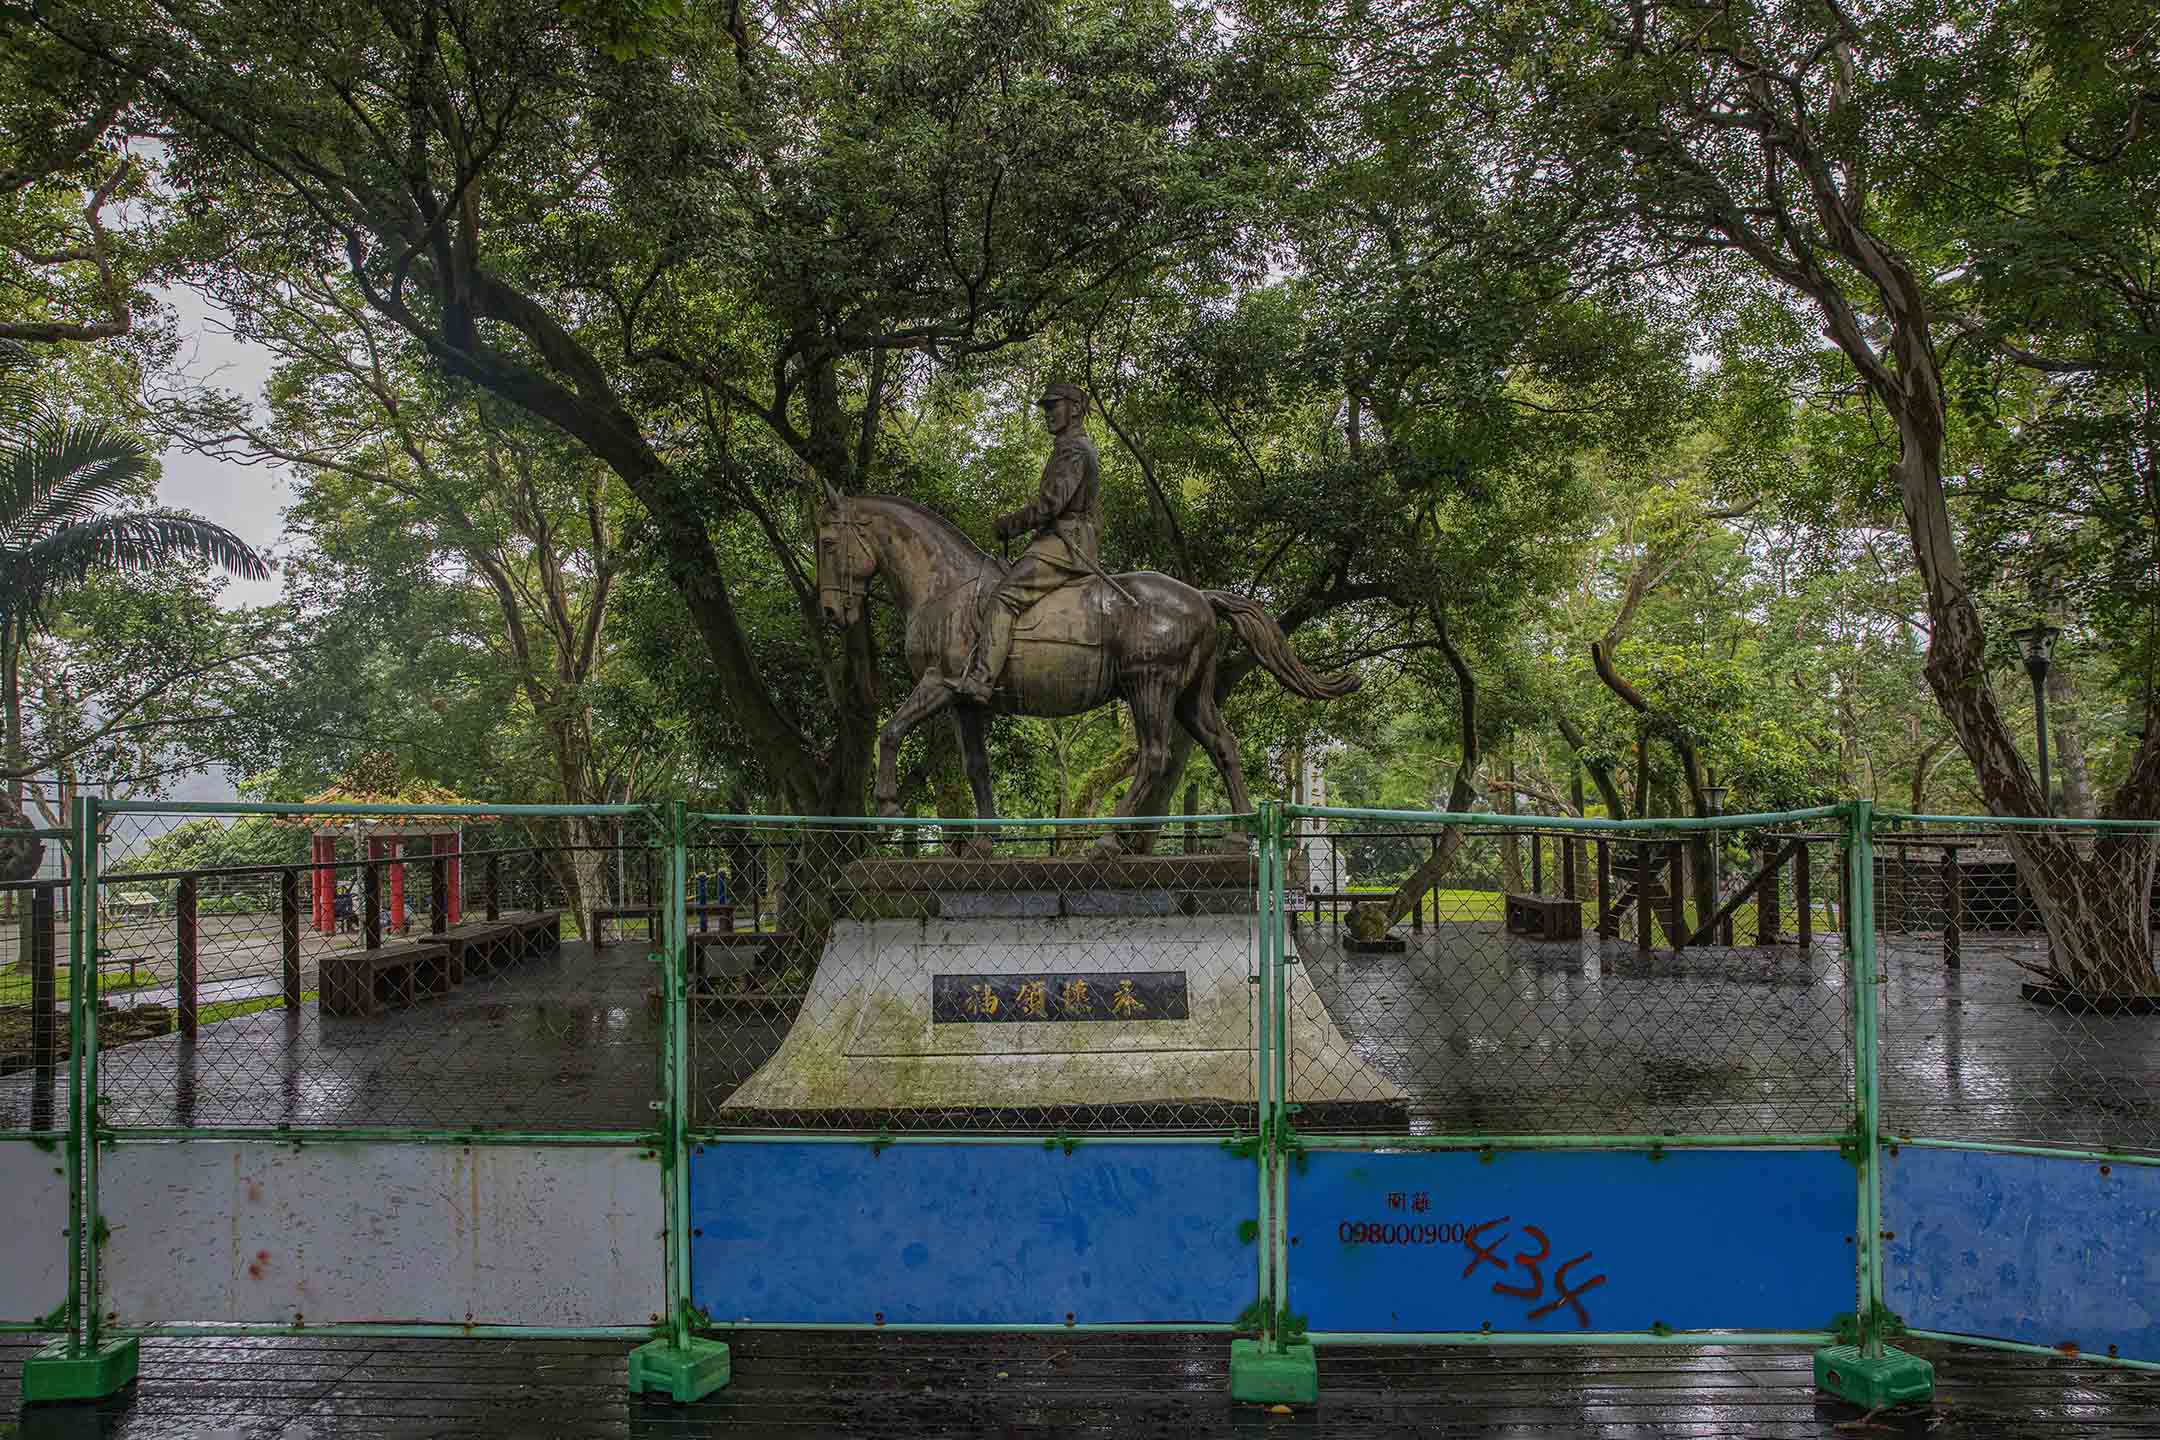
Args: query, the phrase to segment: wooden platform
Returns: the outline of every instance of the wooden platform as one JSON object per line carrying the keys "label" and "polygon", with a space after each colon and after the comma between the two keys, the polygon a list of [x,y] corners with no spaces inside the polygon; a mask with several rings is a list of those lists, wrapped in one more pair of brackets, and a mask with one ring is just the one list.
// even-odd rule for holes
{"label": "wooden platform", "polygon": [[1747,1348],[1478,1349],[1330,1348],[1321,1353],[1321,1405],[1286,1417],[1227,1399],[1228,1336],[1086,1334],[972,1337],[907,1334],[813,1334],[751,1331],[732,1334],[734,1383],[691,1407],[627,1396],[623,1377],[628,1341],[366,1340],[321,1336],[272,1340],[146,1340],[138,1383],[99,1406],[16,1409],[20,1366],[35,1340],[0,1336],[0,1412],[19,1424],[18,1439],[196,1440],[222,1434],[261,1440],[377,1440],[381,1437],[532,1437],[805,1440],[815,1437],[1089,1437],[1093,1440],[1182,1440],[1186,1437],[1540,1437],[1828,1440],[1933,1436],[1943,1440],[2111,1440],[2160,1434],[2160,1377],[2074,1361],[1914,1343],[1939,1368],[1939,1402],[1932,1410],[1876,1415],[1815,1395],[1806,1351]]}

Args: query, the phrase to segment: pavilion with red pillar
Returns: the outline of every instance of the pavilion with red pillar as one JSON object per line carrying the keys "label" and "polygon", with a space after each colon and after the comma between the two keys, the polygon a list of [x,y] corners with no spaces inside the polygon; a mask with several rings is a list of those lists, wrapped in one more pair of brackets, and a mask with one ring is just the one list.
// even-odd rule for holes
{"label": "pavilion with red pillar", "polygon": [[[456,925],[461,921],[461,878],[462,822],[454,816],[321,814],[302,818],[311,832],[311,924],[319,934],[337,931],[336,902],[340,861],[349,867],[358,860],[389,862],[382,896],[384,929],[388,933],[407,932],[405,870],[413,858],[428,863],[436,856],[448,854],[445,878],[447,924]],[[390,793],[361,788],[348,781],[307,798],[305,805],[459,805],[471,803],[449,791],[419,783],[404,784]],[[340,857],[340,843],[350,841],[349,854]],[[418,855],[411,853],[419,841],[428,842]]]}

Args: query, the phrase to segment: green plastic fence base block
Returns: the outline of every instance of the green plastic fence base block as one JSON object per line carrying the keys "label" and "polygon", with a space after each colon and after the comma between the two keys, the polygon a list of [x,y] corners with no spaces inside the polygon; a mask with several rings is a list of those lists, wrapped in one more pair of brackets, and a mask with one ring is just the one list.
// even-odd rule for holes
{"label": "green plastic fence base block", "polygon": [[119,1392],[138,1378],[139,1342],[133,1338],[106,1340],[93,1349],[72,1352],[68,1340],[53,1341],[23,1363],[21,1375],[22,1400],[26,1404],[99,1400]]}
{"label": "green plastic fence base block", "polygon": [[1307,1405],[1318,1402],[1317,1352],[1311,1344],[1289,1345],[1269,1353],[1261,1341],[1241,1339],[1232,1341],[1231,1368],[1231,1392],[1233,1400],[1241,1403]]}
{"label": "green plastic fence base block", "polygon": [[1867,1357],[1857,1346],[1841,1345],[1817,1350],[1813,1356],[1816,1389],[1868,1410],[1909,1402],[1928,1402],[1934,1395],[1934,1371],[1930,1361],[1887,1346],[1880,1357]]}
{"label": "green plastic fence base block", "polygon": [[692,1403],[728,1385],[731,1377],[731,1352],[725,1343],[693,1337],[681,1349],[664,1340],[656,1340],[635,1348],[628,1357],[628,1378],[631,1394],[658,1393],[677,1403]]}

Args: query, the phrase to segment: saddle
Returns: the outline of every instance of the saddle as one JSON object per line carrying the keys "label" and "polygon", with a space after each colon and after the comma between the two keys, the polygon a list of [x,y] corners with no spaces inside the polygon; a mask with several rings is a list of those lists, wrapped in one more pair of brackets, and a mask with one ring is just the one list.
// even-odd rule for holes
{"label": "saddle", "polygon": [[1067,644],[1095,648],[1102,646],[1109,598],[1108,588],[1100,578],[1090,577],[1059,588],[1021,613],[1014,622],[1014,643],[1026,642]]}

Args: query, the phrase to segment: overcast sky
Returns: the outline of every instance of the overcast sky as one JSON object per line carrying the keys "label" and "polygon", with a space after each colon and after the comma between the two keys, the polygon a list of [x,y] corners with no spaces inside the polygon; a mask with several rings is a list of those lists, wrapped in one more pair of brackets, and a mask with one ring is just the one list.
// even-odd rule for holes
{"label": "overcast sky", "polygon": [[[192,511],[230,529],[259,550],[274,546],[280,539],[283,509],[289,502],[289,487],[283,471],[267,465],[245,466],[223,462],[175,446],[164,452],[158,498],[162,503]],[[192,292],[176,288],[161,296],[179,315],[181,334],[191,337],[182,352],[189,376],[258,402],[272,363],[264,348],[235,340],[223,314]],[[228,605],[259,604],[278,599],[283,581],[275,574],[266,581],[230,581],[223,598]]]}
{"label": "overcast sky", "polygon": [[[280,541],[283,509],[290,502],[289,487],[282,470],[267,465],[243,466],[195,454],[177,445],[163,452],[158,501],[194,512],[224,526],[261,551]],[[272,362],[266,349],[235,340],[223,315],[191,291],[176,288],[161,295],[179,316],[181,333],[189,338],[182,351],[188,375],[258,402]],[[221,800],[237,797],[233,780],[221,768],[176,780],[166,792],[169,799]],[[275,571],[267,581],[230,580],[221,598],[228,605],[262,604],[279,598],[283,581]]]}

